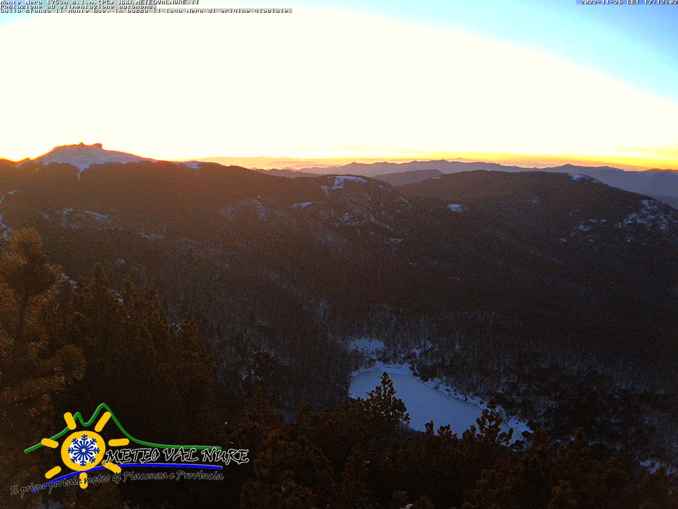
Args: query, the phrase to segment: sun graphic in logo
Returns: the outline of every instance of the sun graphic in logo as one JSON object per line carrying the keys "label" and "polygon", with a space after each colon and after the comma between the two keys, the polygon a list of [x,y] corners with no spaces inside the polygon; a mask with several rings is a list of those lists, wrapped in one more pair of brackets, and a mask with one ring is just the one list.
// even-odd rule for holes
{"label": "sun graphic in logo", "polygon": [[[87,472],[100,464],[105,468],[116,474],[121,473],[121,467],[109,461],[102,463],[106,449],[106,443],[100,434],[112,415],[108,410],[98,420],[93,431],[87,430],[76,430],[77,425],[73,416],[69,411],[63,415],[68,429],[74,431],[66,437],[61,446],[61,458],[64,465],[72,471],[79,472],[80,487],[86,489],[88,485]],[[127,446],[129,442],[128,438],[109,439],[108,447],[118,447]],[[55,449],[59,447],[58,441],[47,438],[42,438],[41,444],[46,447]],[[61,467],[57,465],[46,472],[44,477],[51,479],[62,471]]]}

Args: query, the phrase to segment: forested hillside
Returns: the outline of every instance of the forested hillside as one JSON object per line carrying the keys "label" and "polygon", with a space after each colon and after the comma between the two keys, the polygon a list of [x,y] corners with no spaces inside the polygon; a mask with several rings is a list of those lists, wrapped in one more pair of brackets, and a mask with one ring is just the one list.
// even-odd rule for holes
{"label": "forested hillside", "polygon": [[[476,172],[439,176],[399,188],[357,176],[277,177],[237,167],[142,161],[97,165],[82,171],[66,164],[0,163],[0,214],[2,234],[2,448],[2,475],[10,482],[21,482],[31,462],[10,444],[28,444],[49,433],[62,407],[90,411],[99,401],[107,401],[140,434],[171,442],[189,434],[197,442],[233,443],[252,449],[253,465],[230,471],[232,477],[219,486],[188,483],[168,492],[164,484],[151,494],[171,506],[228,507],[415,507],[450,508],[675,507],[670,481],[662,471],[650,475],[639,463],[653,457],[670,464],[676,453],[678,328],[678,212],[650,198],[615,189],[594,180],[565,175]],[[347,345],[352,337],[381,338],[392,358],[411,362],[420,378],[444,380],[466,394],[498,403],[503,412],[487,414],[477,430],[415,433],[402,426],[406,414],[387,381],[366,401],[347,400],[351,373],[360,361]],[[501,434],[496,421],[507,412],[530,422],[534,432],[517,443]],[[149,491],[127,486],[110,488],[111,508],[128,499],[143,508]]]}

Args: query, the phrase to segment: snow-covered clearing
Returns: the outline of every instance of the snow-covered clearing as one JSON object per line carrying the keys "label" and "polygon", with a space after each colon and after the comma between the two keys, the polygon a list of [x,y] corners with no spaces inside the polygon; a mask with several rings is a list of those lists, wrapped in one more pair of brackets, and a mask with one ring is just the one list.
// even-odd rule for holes
{"label": "snow-covered clearing", "polygon": [[[410,417],[410,426],[415,430],[424,431],[426,423],[433,420],[435,429],[444,425],[450,425],[453,431],[460,435],[472,425],[481,414],[485,406],[483,402],[476,399],[465,400],[452,388],[435,381],[425,382],[414,375],[408,364],[388,364],[378,363],[371,367],[355,371],[352,377],[350,388],[350,396],[354,398],[365,398],[380,382],[382,374],[386,372],[392,380],[398,397],[405,403]],[[514,418],[506,425],[514,430],[514,439],[520,439],[522,431],[529,431],[529,426]],[[368,352],[379,349],[378,341],[360,340],[359,346],[354,344],[355,349]]]}

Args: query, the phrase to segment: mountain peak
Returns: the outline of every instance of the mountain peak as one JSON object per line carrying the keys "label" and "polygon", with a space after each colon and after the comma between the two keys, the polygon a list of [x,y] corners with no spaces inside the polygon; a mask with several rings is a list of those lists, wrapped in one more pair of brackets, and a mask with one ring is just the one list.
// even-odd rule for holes
{"label": "mountain peak", "polygon": [[151,159],[123,152],[115,151],[104,149],[101,143],[88,144],[81,143],[77,144],[57,146],[50,151],[32,161],[45,165],[54,163],[63,164],[67,164],[75,167],[81,172],[93,165],[111,163],[124,163],[146,161]]}

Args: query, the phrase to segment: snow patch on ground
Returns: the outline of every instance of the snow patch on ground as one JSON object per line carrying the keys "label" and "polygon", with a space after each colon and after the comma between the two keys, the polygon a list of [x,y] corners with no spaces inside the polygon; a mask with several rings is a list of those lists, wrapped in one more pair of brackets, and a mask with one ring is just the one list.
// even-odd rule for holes
{"label": "snow patch on ground", "polygon": [[70,221],[71,215],[75,209],[71,208],[65,208],[61,210],[62,214],[61,222],[63,227],[66,228],[72,228],[77,229],[77,227],[72,225],[71,225]]}
{"label": "snow patch on ground", "polygon": [[15,194],[16,192],[16,190],[11,190],[13,191],[8,191],[8,192],[2,195],[0,195],[0,205],[2,205],[5,201],[7,196],[10,196]]}
{"label": "snow patch on ground", "polygon": [[54,221],[59,223],[61,227],[73,230],[79,230],[84,228],[95,229],[97,228],[110,229],[113,221],[113,215],[101,212],[89,210],[76,209],[69,207],[68,208],[43,210],[39,211],[40,216],[47,221]]}
{"label": "snow patch on ground", "polygon": [[661,469],[665,469],[668,475],[672,475],[677,472],[675,468],[662,461],[655,459],[647,459],[640,462],[641,467],[653,474]]}
{"label": "snow patch on ground", "polygon": [[313,202],[308,201],[306,202],[300,202],[292,204],[291,207],[297,209],[304,209],[308,207],[313,205]]}
{"label": "snow patch on ground", "polygon": [[93,211],[85,210],[84,213],[94,218],[97,222],[102,223],[109,223],[111,220],[111,215]]}
{"label": "snow patch on ground", "polygon": [[581,181],[591,182],[595,180],[593,178],[586,175],[580,174],[569,175],[571,181],[583,182]]}
{"label": "snow patch on ground", "polygon": [[353,352],[359,352],[371,358],[375,358],[380,353],[384,351],[385,347],[384,342],[380,340],[371,338],[364,337],[362,338],[357,338],[350,341],[348,349]]}
{"label": "snow patch on ground", "polygon": [[623,221],[623,226],[644,226],[648,228],[658,229],[663,232],[669,231],[671,225],[676,223],[676,219],[668,212],[670,208],[653,199],[643,199],[639,210],[625,217]]}
{"label": "snow patch on ground", "polygon": [[344,188],[344,187],[347,182],[361,184],[365,184],[368,182],[366,178],[355,176],[335,176],[333,184],[329,189],[333,191],[339,190]]}
{"label": "snow patch on ground", "polygon": [[450,212],[457,213],[461,213],[465,211],[465,207],[461,204],[455,203],[451,203],[447,205],[447,207]]}
{"label": "snow patch on ground", "polygon": [[164,239],[164,235],[156,233],[147,233],[143,232],[139,234],[141,235],[140,236],[148,240],[152,241]]}
{"label": "snow patch on ground", "polygon": [[0,214],[0,230],[2,233],[0,234],[2,238],[6,240],[10,237],[11,232],[11,228],[8,224],[4,222],[4,218],[2,214]]}
{"label": "snow patch on ground", "polygon": [[[7,239],[10,237],[12,229],[4,220],[4,216],[0,213],[0,238]],[[3,205],[7,197],[12,195],[16,193],[16,190],[12,190],[0,196],[0,205]]]}
{"label": "snow patch on ground", "polygon": [[580,232],[585,233],[592,231],[594,227],[599,225],[603,225],[607,223],[607,219],[600,219],[590,218],[576,226],[576,230]]}
{"label": "snow patch on ground", "polygon": [[[426,423],[433,420],[435,429],[445,425],[450,425],[454,433],[461,434],[473,425],[486,407],[485,403],[477,399],[464,399],[457,391],[439,381],[433,380],[425,382],[415,376],[408,364],[388,364],[378,363],[371,367],[355,371],[352,376],[350,387],[350,396],[354,398],[365,398],[379,384],[384,371],[392,379],[397,395],[405,404],[410,417],[410,426],[417,431],[424,431]],[[514,418],[505,424],[506,429],[510,428],[514,430],[514,440],[522,439],[522,432],[531,430],[526,423]],[[367,350],[375,350],[384,346],[379,340],[359,339],[351,343]]]}

